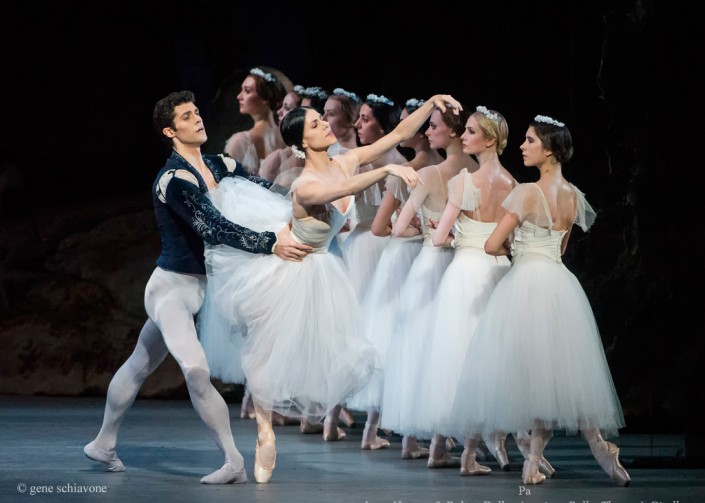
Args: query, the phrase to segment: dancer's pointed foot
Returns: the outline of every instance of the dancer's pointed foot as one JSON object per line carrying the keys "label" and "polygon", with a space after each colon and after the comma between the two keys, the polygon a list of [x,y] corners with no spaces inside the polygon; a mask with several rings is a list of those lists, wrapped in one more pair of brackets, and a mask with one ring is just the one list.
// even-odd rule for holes
{"label": "dancer's pointed foot", "polygon": [[[538,464],[538,468],[540,472],[550,479],[555,477],[556,471],[543,455],[539,459]],[[516,444],[522,455],[527,460],[529,456],[530,444],[530,438],[527,438],[515,436]]]}
{"label": "dancer's pointed foot", "polygon": [[451,452],[455,449],[456,445],[456,440],[455,442],[454,438],[449,436],[445,438],[445,448],[447,452]]}
{"label": "dancer's pointed foot", "polygon": [[603,440],[592,448],[593,455],[603,469],[611,478],[615,482],[619,485],[625,487],[629,487],[631,480],[629,474],[621,464],[619,458],[619,449],[615,444]]}
{"label": "dancer's pointed foot", "polygon": [[446,453],[441,457],[435,458],[430,456],[427,463],[427,468],[447,468],[460,467],[460,458],[452,456]]}
{"label": "dancer's pointed foot", "polygon": [[419,447],[416,449],[402,449],[401,455],[402,459],[415,459],[428,458],[430,453],[429,448]]}
{"label": "dancer's pointed foot", "polygon": [[333,441],[338,441],[343,439],[346,437],[346,433],[341,428],[336,426],[329,431],[327,431],[327,425],[324,425],[323,432],[323,440],[328,442]]}
{"label": "dancer's pointed foot", "polygon": [[270,480],[276,465],[276,455],[275,436],[271,428],[261,429],[258,428],[258,436],[256,446],[254,468],[254,476],[257,483],[266,483]]}
{"label": "dancer's pointed foot", "polygon": [[373,440],[368,442],[364,441],[361,442],[361,450],[375,450],[387,448],[391,445],[389,441],[380,437],[376,436]]}
{"label": "dancer's pointed foot", "polygon": [[522,480],[524,484],[531,485],[540,484],[545,481],[546,477],[543,473],[539,472],[538,465],[539,457],[534,455],[529,455],[529,458],[525,460],[523,467],[522,474]]}
{"label": "dancer's pointed foot", "polygon": [[121,472],[125,471],[124,465],[117,456],[115,450],[107,451],[95,445],[95,441],[93,441],[84,446],[83,453],[90,459],[97,461],[105,465],[107,471],[114,472]]}
{"label": "dancer's pointed foot", "polygon": [[349,411],[349,410],[344,407],[342,407],[340,411],[339,416],[340,420],[349,428],[353,428],[356,426],[356,422],[353,416]]}
{"label": "dancer's pointed foot", "polygon": [[491,469],[488,467],[480,464],[476,462],[476,457],[474,449],[471,452],[466,448],[461,455],[460,464],[460,476],[468,476],[487,475],[491,473]]}
{"label": "dancer's pointed foot", "polygon": [[506,437],[502,434],[493,434],[488,437],[486,441],[486,445],[500,466],[501,471],[510,471],[510,462],[506,447]]}
{"label": "dancer's pointed foot", "polygon": [[200,482],[204,484],[239,484],[247,482],[247,477],[245,467],[236,467],[231,463],[225,463],[221,468],[208,475],[201,478]]}

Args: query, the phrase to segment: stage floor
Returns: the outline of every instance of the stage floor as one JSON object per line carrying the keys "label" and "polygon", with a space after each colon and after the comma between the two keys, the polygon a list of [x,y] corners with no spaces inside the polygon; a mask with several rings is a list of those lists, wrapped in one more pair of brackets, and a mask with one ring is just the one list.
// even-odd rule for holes
{"label": "stage floor", "polygon": [[705,501],[705,471],[677,462],[683,459],[683,437],[676,435],[622,435],[617,439],[623,462],[632,477],[631,488],[616,487],[593,459],[586,443],[579,437],[554,436],[545,453],[557,471],[556,477],[536,487],[521,484],[521,457],[511,437],[507,444],[512,461],[510,472],[500,472],[494,460],[485,463],[494,469],[491,475],[482,477],[460,477],[457,469],[427,469],[425,461],[400,459],[400,437],[393,435],[391,448],[378,451],[361,451],[359,447],[364,419],[354,428],[345,428],[348,437],[338,442],[324,443],[320,434],[301,434],[297,426],[274,427],[277,435],[277,468],[269,484],[256,484],[252,475],[256,429],[255,421],[239,419],[239,404],[230,404],[231,424],[236,444],[244,456],[250,482],[242,485],[210,486],[199,484],[199,478],[222,466],[223,458],[188,400],[136,400],[123,424],[116,452],[127,467],[124,473],[109,473],[83,455],[82,447],[96,436],[102,421],[104,398],[73,398],[0,396],[0,502],[30,501],[173,502],[252,502],[459,503],[600,503],[700,503]]}

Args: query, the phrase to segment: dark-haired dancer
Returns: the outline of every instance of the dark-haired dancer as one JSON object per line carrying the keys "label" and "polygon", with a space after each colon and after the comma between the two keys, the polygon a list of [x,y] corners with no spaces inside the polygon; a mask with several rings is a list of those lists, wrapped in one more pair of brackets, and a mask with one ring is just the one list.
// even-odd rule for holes
{"label": "dark-haired dancer", "polygon": [[[436,106],[460,106],[451,96],[439,95],[434,97],[386,136],[371,145],[355,148],[332,158],[328,157],[327,150],[337,140],[328,125],[314,109],[297,108],[285,116],[281,126],[282,137],[295,153],[305,157],[304,171],[293,183],[289,200],[275,193],[240,183],[221,184],[223,205],[228,206],[229,199],[259,202],[260,206],[249,210],[247,219],[257,226],[276,225],[269,215],[288,205],[294,239],[312,246],[314,251],[298,264],[286,262],[273,257],[258,257],[222,247],[206,250],[210,285],[216,293],[213,297],[221,315],[232,324],[245,323],[247,335],[240,360],[229,363],[242,366],[254,400],[258,427],[254,472],[257,482],[268,483],[275,467],[276,450],[270,415],[273,410],[292,416],[324,418],[324,436],[337,435],[339,404],[366,385],[377,364],[376,353],[360,332],[357,300],[342,259],[328,250],[330,243],[354,207],[356,194],[391,174],[400,177],[404,183],[415,186],[418,180],[415,170],[409,166],[391,165],[354,175],[360,163],[370,162],[415,133]],[[226,329],[221,337],[229,337]]]}
{"label": "dark-haired dancer", "polygon": [[[210,431],[225,457],[225,464],[220,469],[201,479],[204,484],[244,483],[247,479],[242,457],[235,446],[230,427],[228,408],[222,397],[211,383],[208,365],[196,333],[194,317],[201,307],[205,292],[204,242],[231,246],[252,254],[275,254],[282,259],[301,260],[311,248],[292,241],[288,227],[276,234],[272,232],[255,232],[226,220],[213,206],[206,194],[225,178],[236,175],[247,176],[240,164],[226,157],[201,154],[200,147],[208,138],[193,95],[189,90],[170,94],[155,105],[153,116],[153,126],[173,150],[165,165],[158,173],[152,189],[153,202],[163,249],[145,291],[145,308],[149,317],[139,336],[135,350],[114,376],[108,388],[103,424],[96,438],[84,447],[85,456],[104,464],[108,471],[121,472],[125,469],[115,450],[120,425],[145,380],[170,352],[182,369],[193,406]],[[247,184],[268,183],[255,176]]]}
{"label": "dark-haired dancer", "polygon": [[535,166],[540,172],[539,182],[519,184],[503,202],[506,213],[485,243],[485,251],[492,255],[512,255],[512,267],[493,290],[467,351],[467,360],[458,387],[454,410],[455,420],[465,420],[462,431],[470,431],[463,456],[466,466],[473,467],[473,448],[480,434],[486,435],[496,431],[522,432],[531,429],[529,455],[524,464],[522,477],[524,484],[538,484],[546,479],[547,463],[542,463],[544,449],[554,429],[581,430],[595,458],[616,483],[626,487],[630,482],[629,475],[619,462],[619,449],[602,438],[600,431],[615,433],[624,425],[622,410],[614,387],[591,306],[578,280],[562,263],[561,257],[565,250],[574,224],[587,231],[596,216],[581,192],[563,177],[562,167],[573,155],[572,139],[564,123],[539,114],[530,124],[521,147],[524,166]]}

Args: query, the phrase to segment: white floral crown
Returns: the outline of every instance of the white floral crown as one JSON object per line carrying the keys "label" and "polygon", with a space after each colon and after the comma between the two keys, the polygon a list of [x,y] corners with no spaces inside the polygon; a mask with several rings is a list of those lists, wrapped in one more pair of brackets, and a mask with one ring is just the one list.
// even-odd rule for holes
{"label": "white floral crown", "polygon": [[353,92],[346,91],[345,89],[341,88],[336,88],[333,90],[333,94],[342,95],[347,97],[358,103],[360,102],[360,99],[358,95]]}
{"label": "white floral crown", "polygon": [[265,72],[259,68],[253,68],[248,72],[251,74],[259,76],[266,80],[268,82],[275,82],[276,78],[270,73]]}
{"label": "white floral crown", "polygon": [[366,100],[369,101],[377,103],[381,103],[385,104],[389,106],[394,106],[394,102],[391,100],[382,95],[378,96],[374,94],[368,94]]}
{"label": "white floral crown", "polygon": [[295,85],[293,88],[293,91],[302,96],[305,91],[305,89],[303,86],[299,85]]}
{"label": "white floral crown", "polygon": [[291,148],[292,152],[297,158],[301,159],[305,159],[307,157],[306,156],[305,152],[300,149],[295,145],[292,145]]}
{"label": "white floral crown", "polygon": [[415,98],[411,98],[407,100],[405,104],[405,108],[418,108],[422,106],[425,102],[425,100],[419,100]]}
{"label": "white floral crown", "polygon": [[541,115],[537,115],[534,119],[535,121],[550,124],[559,127],[564,127],[565,125],[564,123],[556,120],[548,116]]}
{"label": "white floral crown", "polygon": [[321,87],[317,86],[309,87],[302,90],[301,94],[306,97],[317,97],[321,99],[324,99],[328,97],[328,95]]}
{"label": "white floral crown", "polygon": [[481,113],[491,120],[496,121],[494,122],[499,122],[499,117],[497,113],[490,112],[490,110],[483,106],[478,106],[477,108],[476,106],[476,111]]}

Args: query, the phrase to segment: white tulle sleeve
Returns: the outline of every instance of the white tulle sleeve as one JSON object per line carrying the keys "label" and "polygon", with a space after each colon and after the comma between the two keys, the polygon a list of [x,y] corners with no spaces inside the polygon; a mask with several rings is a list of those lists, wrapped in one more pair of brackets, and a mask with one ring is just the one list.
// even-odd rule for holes
{"label": "white tulle sleeve", "polygon": [[583,231],[587,231],[593,224],[596,217],[596,213],[591,206],[586,200],[583,193],[578,188],[571,184],[576,194],[576,215],[574,223],[580,227]]}
{"label": "white tulle sleeve", "polygon": [[517,216],[520,222],[528,221],[541,228],[548,228],[552,226],[551,216],[548,212],[539,187],[533,183],[524,183],[516,186],[505,199],[502,204],[507,211]]}
{"label": "white tulle sleeve", "polygon": [[470,175],[465,167],[459,174],[454,177],[448,182],[449,196],[449,202],[453,204],[462,210],[467,211],[474,211],[480,206],[480,190],[473,185],[471,173]]}
{"label": "white tulle sleeve", "polygon": [[395,176],[390,176],[386,177],[385,184],[385,193],[390,192],[395,199],[401,202],[402,206],[406,202],[409,196],[409,187],[403,183],[401,179]]}

